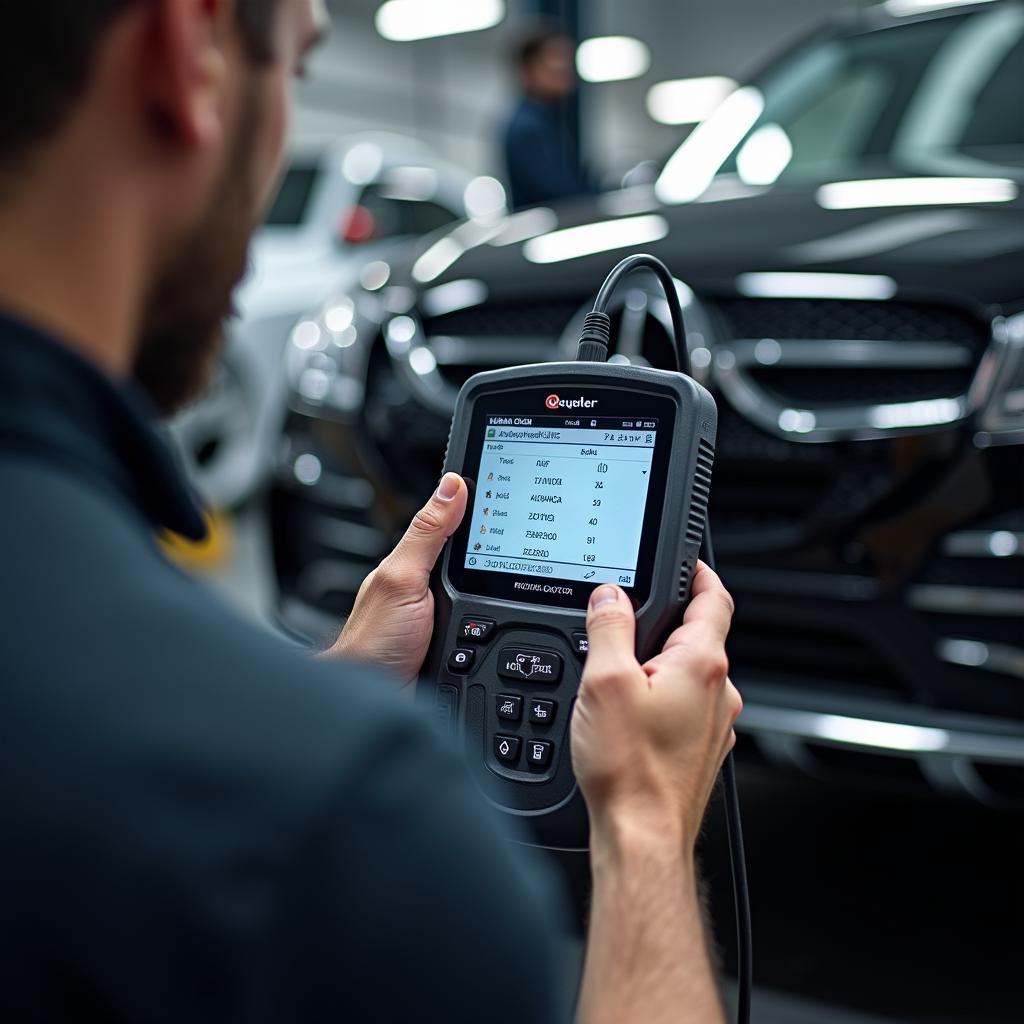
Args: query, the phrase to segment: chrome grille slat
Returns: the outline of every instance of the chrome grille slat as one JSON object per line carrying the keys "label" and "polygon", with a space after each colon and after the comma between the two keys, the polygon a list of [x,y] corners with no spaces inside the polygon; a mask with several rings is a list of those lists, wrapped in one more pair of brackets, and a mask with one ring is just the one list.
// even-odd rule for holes
{"label": "chrome grille slat", "polygon": [[[970,366],[974,357],[970,348],[963,345],[925,341],[895,342],[863,340],[811,339],[792,339],[736,338],[728,346],[743,365],[757,365],[767,367],[801,367],[834,369],[838,367],[914,369],[919,368],[948,368]],[[765,340],[774,341],[777,346],[777,355],[769,362],[758,356]]]}

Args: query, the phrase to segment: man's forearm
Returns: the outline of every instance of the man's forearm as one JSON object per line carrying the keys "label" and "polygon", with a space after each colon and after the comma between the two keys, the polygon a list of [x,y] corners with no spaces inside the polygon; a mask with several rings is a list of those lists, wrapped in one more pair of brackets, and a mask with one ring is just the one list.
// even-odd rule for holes
{"label": "man's forearm", "polygon": [[591,835],[594,891],[587,953],[578,1016],[578,1024],[721,1024],[725,1020],[706,944],[694,862],[689,844],[656,831],[601,826]]}

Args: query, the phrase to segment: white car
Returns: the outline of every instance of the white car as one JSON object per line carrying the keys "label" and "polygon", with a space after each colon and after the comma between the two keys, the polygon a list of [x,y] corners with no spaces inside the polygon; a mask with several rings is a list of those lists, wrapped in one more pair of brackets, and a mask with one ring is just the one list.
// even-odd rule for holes
{"label": "white car", "polygon": [[192,481],[210,508],[235,507],[259,489],[271,467],[287,390],[282,372],[282,354],[290,330],[299,317],[331,293],[349,286],[367,263],[382,256],[396,241],[420,235],[491,206],[497,211],[504,206],[504,192],[494,179],[476,177],[440,159],[421,144],[398,135],[368,134],[348,138],[317,152],[303,149],[294,153],[275,201],[251,248],[250,271],[236,294],[237,317],[228,324],[226,346],[216,378],[207,394],[172,420],[169,430]]}

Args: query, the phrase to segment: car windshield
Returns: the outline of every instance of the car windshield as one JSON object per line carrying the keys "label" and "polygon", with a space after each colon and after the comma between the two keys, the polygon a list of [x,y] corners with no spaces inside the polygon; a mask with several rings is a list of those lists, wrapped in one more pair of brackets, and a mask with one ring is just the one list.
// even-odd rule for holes
{"label": "car windshield", "polygon": [[265,220],[266,225],[278,227],[294,227],[300,225],[303,221],[313,189],[319,177],[319,170],[317,166],[310,164],[295,163],[288,168]]}
{"label": "car windshield", "polygon": [[1024,77],[1024,5],[1008,3],[970,13],[907,22],[858,33],[817,38],[794,51],[750,85],[734,92],[710,118],[694,130],[667,163],[659,187],[679,199],[694,198],[715,176],[734,175],[749,185],[767,185],[775,181],[820,181],[876,165],[896,166],[908,171],[967,175],[1019,171],[1024,165],[1024,116],[1020,115]]}

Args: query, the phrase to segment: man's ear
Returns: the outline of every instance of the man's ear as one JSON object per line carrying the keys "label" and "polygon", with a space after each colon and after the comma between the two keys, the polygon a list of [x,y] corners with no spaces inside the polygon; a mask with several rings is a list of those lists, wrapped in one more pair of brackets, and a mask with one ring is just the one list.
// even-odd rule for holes
{"label": "man's ear", "polygon": [[234,38],[232,30],[235,14],[235,0],[152,0],[147,60],[148,86],[158,120],[175,140],[190,147],[205,147],[218,142],[224,133],[225,90],[228,86],[229,48]]}

